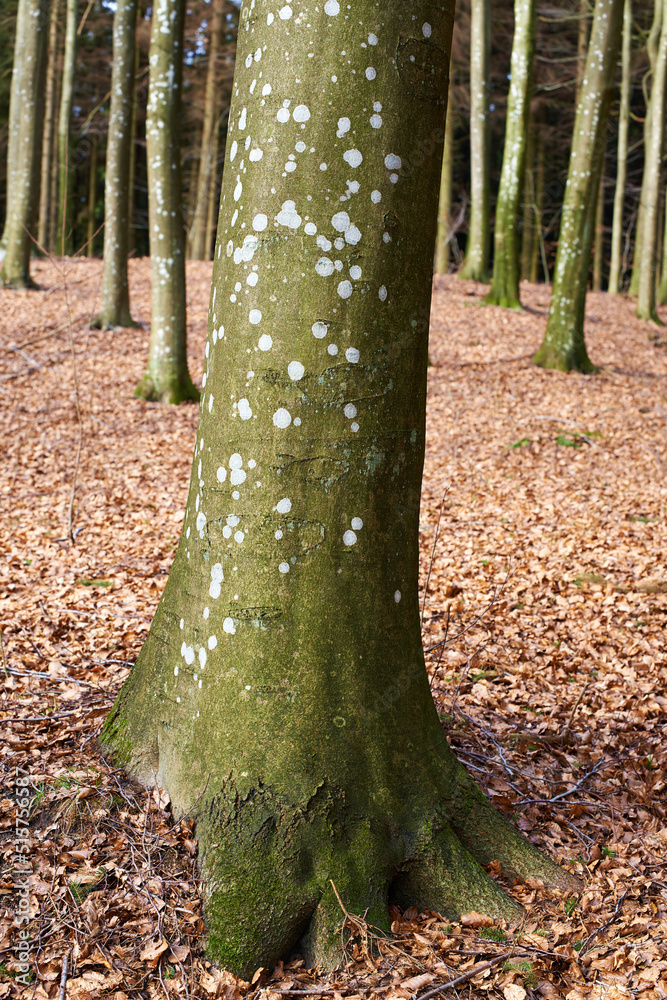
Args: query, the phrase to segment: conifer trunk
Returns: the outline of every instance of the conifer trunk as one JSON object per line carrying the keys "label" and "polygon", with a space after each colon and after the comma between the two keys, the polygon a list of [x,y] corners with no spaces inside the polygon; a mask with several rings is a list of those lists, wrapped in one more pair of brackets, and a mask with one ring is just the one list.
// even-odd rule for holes
{"label": "conifer trunk", "polygon": [[333,965],[340,959],[340,909],[331,882],[350,910],[387,929],[389,898],[453,914],[472,909],[512,917],[517,907],[478,865],[498,858],[505,873],[535,874],[551,883],[567,884],[568,876],[531,847],[488,803],[450,751],[431,698],[421,642],[418,596],[419,501],[424,452],[428,323],[454,0],[420,0],[378,8],[375,0],[358,0],[352,19],[338,0],[329,0],[309,12],[308,31],[288,4],[277,17],[268,1],[243,6],[213,280],[199,423],[184,525],[169,581],[146,642],[104,728],[107,750],[143,781],[167,788],[176,816],[192,809],[204,882],[210,958],[245,976],[300,948],[311,962]]}
{"label": "conifer trunk", "polygon": [[0,273],[0,280],[5,287],[18,288],[30,287],[34,285],[30,276],[30,257],[34,245],[31,238],[34,234],[39,204],[39,189],[43,108],[43,89],[47,27],[46,0],[20,0],[17,23],[15,68],[17,72],[17,80],[12,82],[12,95],[14,119],[9,121],[15,133],[9,142],[10,151],[14,158],[13,164],[8,165],[8,179],[10,183],[7,203],[5,256]]}
{"label": "conifer trunk", "polygon": [[656,57],[653,66],[648,133],[646,137],[640,213],[642,224],[640,243],[638,297],[636,316],[663,325],[656,311],[656,275],[658,271],[657,250],[658,228],[660,224],[660,185],[665,123],[665,91],[667,79],[667,0],[655,0],[662,6],[661,29]]}
{"label": "conifer trunk", "polygon": [[622,73],[618,131],[617,156],[617,166],[611,244],[611,258],[608,290],[610,294],[619,294],[621,283],[623,225],[627,168],[629,118],[630,106],[631,82],[632,9],[632,0],[625,0],[623,20],[622,53]]}
{"label": "conifer trunk", "polygon": [[133,187],[130,173],[131,153],[134,138],[133,129],[133,116],[136,52],[135,36],[137,12],[137,0],[118,0],[113,23],[113,63],[110,112],[106,159],[104,255],[102,286],[102,306],[97,324],[103,329],[133,326],[129,302],[127,262],[130,238],[131,204]]}
{"label": "conifer trunk", "polygon": [[587,372],[596,371],[586,352],[584,336],[584,317],[598,185],[601,177],[604,140],[620,41],[624,0],[597,0],[575,122],[553,282],[552,297],[544,340],[533,361],[542,367]]}
{"label": "conifer trunk", "polygon": [[145,374],[134,394],[148,400],[177,404],[186,400],[197,400],[200,394],[190,379],[187,364],[185,274],[185,233],[181,202],[181,155],[180,151],[182,59],[185,0],[157,0],[153,9],[149,58],[150,67],[146,125],[146,142],[149,196],[149,232],[151,263],[152,309],[148,359]]}
{"label": "conifer trunk", "polygon": [[62,257],[72,250],[71,237],[72,221],[71,217],[72,161],[70,145],[70,127],[73,99],[77,30],[77,0],[66,0],[65,50],[64,54],[58,129],[58,192],[57,233],[58,249]]}
{"label": "conifer trunk", "polygon": [[197,192],[193,220],[190,232],[190,258],[198,260],[210,259],[210,239],[207,233],[207,218],[214,161],[213,156],[215,150],[217,156],[217,132],[219,123],[218,62],[224,28],[223,17],[223,0],[212,0],[212,18],[210,35],[205,97],[205,104],[198,178],[196,188]]}
{"label": "conifer trunk", "polygon": [[520,308],[520,243],[519,220],[526,155],[526,138],[528,130],[532,87],[532,74],[535,38],[536,0],[514,0],[515,25],[511,61],[511,79],[507,105],[505,140],[501,175],[495,218],[494,251],[492,286],[485,300],[487,303],[513,308]]}
{"label": "conifer trunk", "polygon": [[470,219],[464,264],[460,272],[460,277],[484,283],[489,281],[488,266],[490,235],[490,192],[489,113],[490,31],[490,0],[471,0],[471,16],[470,39],[471,52],[470,75],[470,145],[471,199]]}
{"label": "conifer trunk", "polygon": [[53,157],[55,130],[57,53],[58,31],[58,24],[60,5],[59,0],[52,0],[49,31],[46,81],[44,124],[42,142],[40,196],[38,224],[38,241],[40,246],[47,250],[51,251],[50,236],[51,227],[50,222],[54,206],[50,198],[50,183],[53,166]]}
{"label": "conifer trunk", "polygon": [[[454,112],[450,102],[447,110],[439,199],[437,228],[436,237],[435,274],[444,274],[448,272],[451,254],[450,249],[450,235],[452,187],[453,153],[453,131]],[[451,93],[452,75],[452,68],[450,64],[450,73],[449,88]]]}

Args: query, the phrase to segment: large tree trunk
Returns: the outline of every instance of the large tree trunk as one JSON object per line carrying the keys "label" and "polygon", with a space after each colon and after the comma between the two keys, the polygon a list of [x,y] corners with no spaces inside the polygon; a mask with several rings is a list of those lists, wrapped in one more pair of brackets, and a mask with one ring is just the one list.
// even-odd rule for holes
{"label": "large tree trunk", "polygon": [[596,370],[587,355],[584,337],[584,316],[598,186],[601,174],[605,134],[620,41],[624,0],[597,0],[595,10],[580,100],[577,109],[554,274],[552,297],[544,340],[533,361],[542,367],[589,372]]}
{"label": "large tree trunk", "polygon": [[[300,944],[310,961],[331,964],[339,958],[341,913],[331,882],[349,909],[388,929],[388,898],[454,915],[471,908],[512,917],[517,907],[478,866],[497,858],[505,871],[565,884],[569,876],[537,852],[490,806],[448,748],[429,690],[421,642],[418,597],[418,525],[424,442],[429,307],[454,0],[422,0],[378,8],[374,0],[358,0],[352,20],[336,0],[310,12],[308,32],[297,26],[288,5],[274,18],[268,2],[243,7],[211,300],[202,399],[187,509],[176,559],[148,638],[106,724],[103,739],[113,756],[144,782],[167,788],[176,815],[193,810],[205,887],[209,956],[241,974],[272,965]],[[253,85],[261,58],[265,92]]]}
{"label": "large tree trunk", "polygon": [[12,189],[8,190],[5,255],[0,274],[0,280],[5,287],[22,288],[33,286],[30,276],[30,260],[39,199],[40,160],[44,95],[43,90],[47,28],[46,0],[20,0],[17,20],[16,51],[15,67],[19,70],[16,91],[13,82],[11,98],[17,115],[11,125],[16,126],[15,134],[10,137],[9,147],[15,161],[8,166],[8,177]]}
{"label": "large tree trunk", "polygon": [[42,143],[40,197],[38,225],[38,242],[41,247],[49,251],[53,249],[50,243],[51,217],[54,207],[50,197],[50,182],[52,173],[55,130],[57,57],[58,51],[58,26],[60,6],[59,0],[53,0],[51,8],[48,49],[44,121]]}
{"label": "large tree trunk", "polygon": [[631,84],[632,6],[632,0],[624,0],[622,55],[622,74],[617,147],[617,166],[611,244],[611,258],[608,290],[610,294],[619,294],[621,281],[623,224],[627,170],[628,140]]}
{"label": "large tree trunk", "polygon": [[72,249],[71,239],[72,235],[71,211],[72,163],[70,144],[70,125],[72,109],[76,55],[77,23],[77,0],[67,0],[66,15],[66,29],[58,129],[58,191],[57,236],[59,253],[63,256]]}
{"label": "large tree trunk", "polygon": [[[454,110],[449,102],[446,116],[445,133],[440,186],[436,237],[435,274],[444,274],[448,272],[450,260],[451,220],[452,183],[453,163],[453,132]],[[452,68],[450,64],[450,73],[449,88],[451,91],[452,75]]]}
{"label": "large tree trunk", "polygon": [[212,0],[212,18],[210,34],[205,97],[205,105],[194,217],[190,231],[190,258],[198,260],[210,259],[210,241],[206,229],[211,182],[214,165],[214,150],[217,158],[217,132],[219,128],[219,84],[218,59],[222,44],[224,30],[223,11],[223,0]]}
{"label": "large tree trunk", "polygon": [[97,323],[103,329],[132,326],[133,321],[130,313],[127,264],[130,236],[130,207],[133,188],[130,173],[131,152],[133,141],[133,112],[135,77],[135,31],[137,12],[137,0],[119,0],[114,16],[113,35],[113,63],[110,112],[106,161],[104,255],[102,286],[102,307]]}
{"label": "large tree trunk", "polygon": [[470,151],[471,195],[471,210],[465,261],[460,273],[460,277],[485,283],[489,281],[488,265],[490,234],[490,168],[489,145],[489,99],[488,86],[490,67],[490,0],[471,0],[471,16],[470,39],[471,53],[470,76]]}
{"label": "large tree trunk", "polygon": [[513,308],[520,308],[520,255],[519,219],[526,154],[526,136],[529,124],[535,32],[536,0],[514,0],[515,26],[511,62],[511,79],[507,107],[505,141],[500,183],[495,217],[494,256],[492,286],[485,300],[487,303]]}
{"label": "large tree trunk", "polygon": [[180,116],[185,0],[157,0],[153,9],[149,58],[150,67],[146,127],[146,140],[149,198],[149,228],[152,292],[152,312],[147,369],[135,393],[144,399],[177,404],[185,400],[197,400],[200,394],[190,379],[187,364],[185,273],[185,234],[181,202]]}
{"label": "large tree trunk", "polygon": [[653,66],[648,134],[646,138],[640,214],[642,225],[640,241],[638,299],[636,316],[661,324],[656,309],[657,241],[660,222],[660,184],[665,120],[665,90],[667,79],[667,0],[656,0],[662,7],[661,29],[657,54]]}
{"label": "large tree trunk", "polygon": [[15,30],[12,73],[10,92],[9,112],[7,142],[5,218],[2,237],[0,241],[0,250],[5,251],[7,244],[9,226],[11,198],[15,189],[15,175],[17,159],[18,138],[21,124],[21,116],[20,111],[22,96],[22,91],[24,42],[26,27],[26,4],[19,2],[17,12]]}

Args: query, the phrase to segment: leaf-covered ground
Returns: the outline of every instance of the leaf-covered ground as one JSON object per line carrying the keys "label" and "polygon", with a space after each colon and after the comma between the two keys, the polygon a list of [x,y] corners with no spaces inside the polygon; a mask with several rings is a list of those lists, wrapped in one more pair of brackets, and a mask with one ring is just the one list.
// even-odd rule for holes
{"label": "leaf-covered ground", "polygon": [[[521,927],[503,928],[474,913],[452,925],[433,914],[393,912],[395,937],[383,942],[351,914],[347,966],[334,976],[317,978],[298,958],[243,983],[208,965],[201,950],[202,920],[192,826],[187,819],[175,825],[167,805],[107,766],[96,751],[95,735],[146,634],[169,569],[183,516],[197,408],[165,408],[132,398],[146,359],[150,264],[131,261],[132,310],[144,328],[111,332],[89,330],[99,300],[100,262],[36,263],[40,292],[0,292],[0,431],[2,438],[0,609],[2,699],[0,703],[0,997],[58,998],[65,956],[69,1000],[174,996],[275,1000],[282,994],[408,1000],[441,988],[445,997],[667,998],[667,830],[665,801],[667,564],[667,350],[634,315],[631,302],[590,294],[587,321],[588,350],[602,371],[593,377],[543,372],[529,362],[543,335],[549,292],[542,286],[525,286],[522,315],[479,305],[484,289],[452,277],[438,281],[432,315],[428,437],[421,530],[425,644],[433,691],[452,745],[490,797],[532,840],[581,875],[582,891],[566,898],[546,893],[538,883],[510,888],[527,910]],[[20,881],[15,866],[18,767],[30,773],[30,986],[20,984]],[[191,373],[201,373],[211,265],[188,265]]]}

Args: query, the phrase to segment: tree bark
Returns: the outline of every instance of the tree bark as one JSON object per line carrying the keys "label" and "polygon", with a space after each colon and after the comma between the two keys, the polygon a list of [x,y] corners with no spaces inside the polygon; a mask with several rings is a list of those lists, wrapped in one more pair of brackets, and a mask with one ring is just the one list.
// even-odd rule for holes
{"label": "tree bark", "polygon": [[64,54],[58,129],[58,224],[58,248],[62,257],[72,249],[71,218],[70,196],[72,185],[70,138],[70,127],[73,99],[74,76],[76,57],[77,19],[77,0],[67,0],[66,9],[65,50]]}
{"label": "tree bark", "polygon": [[[649,80],[653,84],[658,56],[662,25],[663,4],[661,0],[654,0],[654,14],[646,45],[649,67],[642,79],[642,88],[645,105],[645,113],[643,130],[645,163],[647,154],[651,141],[651,129],[652,92],[649,88]],[[632,296],[638,296],[641,272],[642,250],[642,243],[644,231],[644,193],[642,189],[637,216],[635,241],[634,245],[633,264],[629,291]]]}
{"label": "tree bark", "polygon": [[6,211],[2,237],[0,241],[0,250],[6,250],[9,229],[10,205],[15,186],[18,142],[21,121],[20,109],[23,83],[23,65],[24,43],[26,28],[26,4],[19,2],[17,10],[10,95],[7,141],[6,186]]}
{"label": "tree bark", "polygon": [[516,309],[520,308],[520,247],[519,220],[526,155],[526,138],[529,126],[533,60],[535,40],[536,0],[514,0],[515,26],[511,60],[511,79],[507,107],[504,152],[495,218],[494,255],[492,286],[485,300],[488,303]]}
{"label": "tree bark", "polygon": [[533,360],[535,364],[564,371],[575,370],[586,372],[596,371],[586,352],[584,336],[584,316],[598,184],[601,176],[606,130],[620,40],[624,0],[597,0],[594,15],[580,99],[577,110],[554,274],[552,297],[544,340]]}
{"label": "tree bark", "polygon": [[149,92],[147,105],[146,136],[149,200],[149,232],[151,263],[152,305],[151,327],[147,368],[135,394],[148,400],[177,404],[186,400],[197,400],[200,394],[190,379],[187,364],[185,271],[185,234],[181,202],[180,116],[185,0],[157,0],[153,9],[149,58]]}
{"label": "tree bark", "polygon": [[90,258],[94,257],[94,241],[96,226],[97,176],[98,158],[98,136],[92,135],[90,140],[88,197],[87,216],[86,256]]}
{"label": "tree bark", "polygon": [[592,289],[595,291],[602,291],[603,269],[604,239],[604,176],[602,173],[598,185],[598,190],[596,203],[595,224],[595,238],[593,254],[593,272]]}
{"label": "tree bark", "polygon": [[104,251],[101,312],[96,324],[103,329],[132,326],[129,299],[127,261],[130,238],[130,209],[133,187],[130,172],[131,151],[133,140],[133,113],[136,52],[135,35],[137,12],[137,0],[118,0],[113,24],[113,63],[110,110],[106,162]]}
{"label": "tree bark", "polygon": [[576,74],[575,105],[579,104],[582,83],[584,75],[588,44],[588,30],[589,4],[588,0],[580,0],[579,5],[578,33],[577,46],[577,65]]}
{"label": "tree bark", "polygon": [[44,94],[43,90],[47,25],[46,0],[20,0],[17,21],[16,51],[15,64],[19,72],[15,90],[13,79],[11,97],[16,115],[13,122],[14,134],[9,143],[14,162],[8,168],[8,177],[11,183],[7,204],[5,257],[0,272],[0,281],[5,287],[18,288],[35,287],[30,275],[30,259],[33,246],[31,236],[34,232],[39,204],[40,161]]}
{"label": "tree bark", "polygon": [[223,11],[223,0],[212,0],[212,17],[210,33],[205,98],[205,105],[195,207],[192,225],[189,233],[190,251],[189,256],[193,259],[199,260],[210,259],[210,241],[206,229],[213,165],[214,149],[217,155],[217,132],[219,124],[219,86],[218,59],[222,44],[224,30]]}
{"label": "tree bark", "polygon": [[214,130],[212,146],[210,183],[208,197],[206,221],[205,260],[211,260],[215,241],[216,229],[219,205],[218,163],[221,120],[223,116],[221,116]]}
{"label": "tree bark", "polygon": [[667,188],[663,191],[664,209],[664,224],[662,248],[662,264],[661,275],[658,292],[658,302],[661,306],[667,304]]}
{"label": "tree bark", "polygon": [[665,121],[665,90],[667,79],[667,0],[656,0],[662,7],[661,29],[656,57],[654,61],[650,103],[649,127],[645,148],[644,171],[642,185],[640,215],[642,223],[640,246],[638,300],[636,312],[637,317],[663,325],[656,311],[656,275],[658,271],[657,248],[658,229],[660,222],[660,185]]}
{"label": "tree bark", "polygon": [[617,148],[617,166],[611,244],[611,258],[608,291],[614,295],[620,292],[621,283],[623,224],[627,167],[629,119],[631,88],[632,4],[632,0],[625,0],[623,20],[622,53],[622,75]]}
{"label": "tree bark", "polygon": [[[337,0],[309,12],[309,31],[297,26],[289,4],[275,17],[267,3],[243,6],[210,308],[200,417],[186,514],[175,562],[147,641],[105,725],[103,740],[112,756],[145,782],[167,788],[176,816],[192,809],[196,823],[212,958],[241,975],[272,965],[299,945],[311,962],[333,965],[340,959],[340,910],[331,881],[349,909],[388,929],[388,898],[454,914],[470,909],[512,916],[517,908],[476,863],[498,859],[505,872],[530,873],[563,885],[569,877],[534,849],[489,804],[450,751],[431,698],[421,642],[418,597],[418,526],[425,433],[426,374],[431,285],[454,1],[426,0],[378,8],[374,0],[358,0],[352,20]],[[253,85],[261,62],[263,88]]]}
{"label": "tree bark", "polygon": [[488,86],[490,62],[490,0],[471,0],[471,11],[470,118],[471,122],[470,135],[471,210],[465,261],[460,273],[460,277],[485,283],[489,281],[488,266],[490,235],[490,170],[489,147],[489,99]]}
{"label": "tree bark", "polygon": [[60,4],[59,0],[53,0],[51,7],[48,47],[44,123],[42,141],[40,199],[38,222],[38,242],[41,247],[49,251],[53,248],[50,243],[51,217],[54,206],[50,199],[50,183],[53,166],[53,157],[55,126],[56,96],[56,86],[58,27]]}
{"label": "tree bark", "polygon": [[542,221],[543,215],[545,172],[545,144],[543,130],[539,130],[537,138],[537,160],[535,176],[535,233],[532,254],[530,278],[531,282],[537,283],[540,258],[542,258],[544,283],[549,284],[549,274],[544,246],[543,229]]}
{"label": "tree bark", "polygon": [[[450,102],[447,110],[439,199],[436,239],[435,274],[444,274],[448,272],[451,254],[450,247],[451,202],[452,198],[453,144],[453,132],[454,112]],[[452,67],[450,63],[449,89],[451,93],[452,77]]]}
{"label": "tree bark", "polygon": [[529,118],[526,139],[526,151],[522,189],[521,261],[521,278],[527,280],[531,279],[531,265],[536,234],[535,191],[535,122]]}

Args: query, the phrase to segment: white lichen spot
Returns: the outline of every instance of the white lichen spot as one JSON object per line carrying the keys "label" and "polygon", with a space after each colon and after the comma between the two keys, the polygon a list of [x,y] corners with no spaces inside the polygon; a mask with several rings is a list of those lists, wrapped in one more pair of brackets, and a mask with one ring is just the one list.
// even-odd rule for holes
{"label": "white lichen spot", "polygon": [[377,204],[381,201],[382,195],[379,190],[375,189],[371,193],[370,197],[373,204]]}
{"label": "white lichen spot", "polygon": [[344,415],[349,419],[353,419],[357,414],[357,409],[355,405],[351,403],[347,403],[344,408]]}
{"label": "white lichen spot", "polygon": [[242,420],[249,420],[252,416],[252,410],[250,406],[249,402],[247,398],[243,398],[239,400],[238,407],[239,416],[240,416]]}
{"label": "white lichen spot", "polygon": [[343,541],[346,546],[353,546],[357,540],[357,536],[354,531],[348,529],[343,536]]}
{"label": "white lichen spot", "polygon": [[296,381],[300,380],[303,376],[305,370],[303,364],[298,361],[291,361],[288,366],[288,374],[291,380]]}
{"label": "white lichen spot", "polygon": [[338,295],[343,299],[348,299],[352,294],[353,289],[352,285],[349,280],[345,280],[340,282],[337,288]]}
{"label": "white lichen spot", "polygon": [[355,225],[351,225],[345,232],[345,241],[351,245],[355,245],[359,243],[361,239],[361,233],[359,229]]}
{"label": "white lichen spot", "polygon": [[241,485],[246,479],[247,475],[244,469],[232,469],[230,476],[230,481],[232,485]]}
{"label": "white lichen spot", "polygon": [[288,573],[290,568],[289,564],[286,562],[281,562],[278,567],[280,572],[284,574]]}
{"label": "white lichen spot", "polygon": [[243,531],[239,530],[234,533],[234,538],[237,543],[240,544],[243,542],[245,536]]}
{"label": "white lichen spot", "polygon": [[374,46],[378,44],[378,40],[377,36],[373,33],[368,34],[368,44]]}
{"label": "white lichen spot", "polygon": [[307,105],[301,104],[295,107],[292,114],[294,120],[299,123],[303,123],[309,120],[311,115]]}
{"label": "white lichen spot", "polygon": [[254,218],[252,223],[254,231],[260,232],[266,229],[268,223],[268,219],[265,213],[258,213]]}
{"label": "white lichen spot", "polygon": [[307,235],[315,235],[317,232],[317,227],[313,222],[309,222],[304,226],[304,230]]}
{"label": "white lichen spot", "polygon": [[211,570],[211,583],[209,589],[209,593],[212,598],[216,599],[220,596],[221,588],[221,584],[224,579],[223,569],[221,563],[215,563]]}
{"label": "white lichen spot", "polygon": [[370,119],[371,128],[378,129],[381,127],[383,122],[382,117],[378,114],[373,114]]}
{"label": "white lichen spot", "polygon": [[396,603],[400,603],[402,595],[400,590],[396,590],[394,594],[394,599]]}
{"label": "white lichen spot", "polygon": [[375,69],[370,65],[365,71],[365,75],[367,80],[371,81],[375,79],[377,74]]}
{"label": "white lichen spot", "polygon": [[327,348],[328,353],[332,356],[336,356],[338,353],[338,346],[335,344],[330,344]]}
{"label": "white lichen spot", "polygon": [[193,647],[189,646],[185,648],[184,656],[185,660],[188,665],[190,665],[194,662],[195,656]]}
{"label": "white lichen spot", "polygon": [[346,133],[350,130],[351,126],[351,120],[347,117],[341,117],[338,121],[337,138],[343,138]]}
{"label": "white lichen spot", "polygon": [[353,265],[350,269],[349,273],[352,279],[357,280],[361,278],[362,274],[362,269],[357,265]]}
{"label": "white lichen spot", "polygon": [[217,469],[216,476],[220,483],[224,483],[227,476],[227,472],[226,467],[222,466]]}
{"label": "white lichen spot", "polygon": [[271,336],[267,334],[263,334],[259,339],[258,346],[261,351],[265,352],[271,349],[273,342]]}
{"label": "white lichen spot", "polygon": [[385,285],[381,285],[378,291],[378,296],[381,301],[385,301],[387,298],[387,289]]}
{"label": "white lichen spot", "polygon": [[393,153],[389,153],[385,158],[384,163],[387,169],[392,170],[400,169],[402,164],[401,157]]}
{"label": "white lichen spot", "polygon": [[296,210],[295,201],[289,200],[283,203],[281,210],[276,217],[276,221],[280,224],[292,229],[297,229],[301,224],[301,218]]}
{"label": "white lichen spot", "polygon": [[359,424],[355,421],[349,426],[353,433],[354,433],[358,432],[359,428]]}
{"label": "white lichen spot", "polygon": [[316,272],[321,276],[326,277],[332,274],[334,270],[334,264],[328,257],[321,257],[316,264],[315,267]]}
{"label": "white lichen spot", "polygon": [[223,622],[223,631],[228,634],[235,634],[236,630],[234,622],[231,617],[226,617]]}
{"label": "white lichen spot", "polygon": [[279,12],[279,16],[281,20],[289,20],[292,16],[292,9],[290,5],[284,5]]}
{"label": "white lichen spot", "polygon": [[355,148],[344,151],[343,158],[353,169],[357,167],[362,163],[363,159],[361,152],[358,149]]}
{"label": "white lichen spot", "polygon": [[431,37],[432,32],[432,28],[429,22],[425,22],[422,27],[423,36],[427,38]]}
{"label": "white lichen spot", "polygon": [[287,498],[282,498],[276,506],[276,510],[280,513],[286,514],[290,512],[292,507],[291,499]]}
{"label": "white lichen spot", "polygon": [[363,520],[358,517],[354,517],[351,521],[352,528],[356,531],[360,531],[363,527]]}
{"label": "white lichen spot", "polygon": [[279,109],[276,115],[276,119],[281,123],[286,123],[290,118],[290,113],[288,109],[283,107]]}
{"label": "white lichen spot", "polygon": [[206,525],[206,517],[203,512],[200,512],[197,517],[196,522],[196,527],[199,532],[203,531]]}
{"label": "white lichen spot", "polygon": [[348,362],[355,364],[359,361],[359,350],[353,347],[351,347],[346,349],[345,355]]}
{"label": "white lichen spot", "polygon": [[327,335],[328,329],[328,323],[321,321],[316,321],[312,326],[312,333],[316,339],[323,339]]}
{"label": "white lichen spot", "polygon": [[204,619],[208,619],[210,612],[208,607],[205,607],[203,611],[203,615]]}
{"label": "white lichen spot", "polygon": [[210,651],[214,650],[217,646],[217,639],[216,635],[211,635],[208,640],[208,647]]}
{"label": "white lichen spot", "polygon": [[207,656],[205,649],[201,646],[198,656],[200,664],[201,669],[204,669],[205,667]]}
{"label": "white lichen spot", "polygon": [[329,16],[335,16],[339,13],[340,9],[340,5],[338,0],[326,0],[324,7],[325,13]]}
{"label": "white lichen spot", "polygon": [[260,323],[262,318],[262,312],[258,309],[252,309],[249,313],[249,321],[252,325],[256,325]]}
{"label": "white lichen spot", "polygon": [[332,218],[331,222],[334,229],[338,232],[344,232],[350,225],[350,219],[348,213],[342,211],[335,214]]}
{"label": "white lichen spot", "polygon": [[284,429],[288,427],[291,422],[291,416],[288,410],[284,408],[279,408],[273,415],[273,424],[278,428]]}

